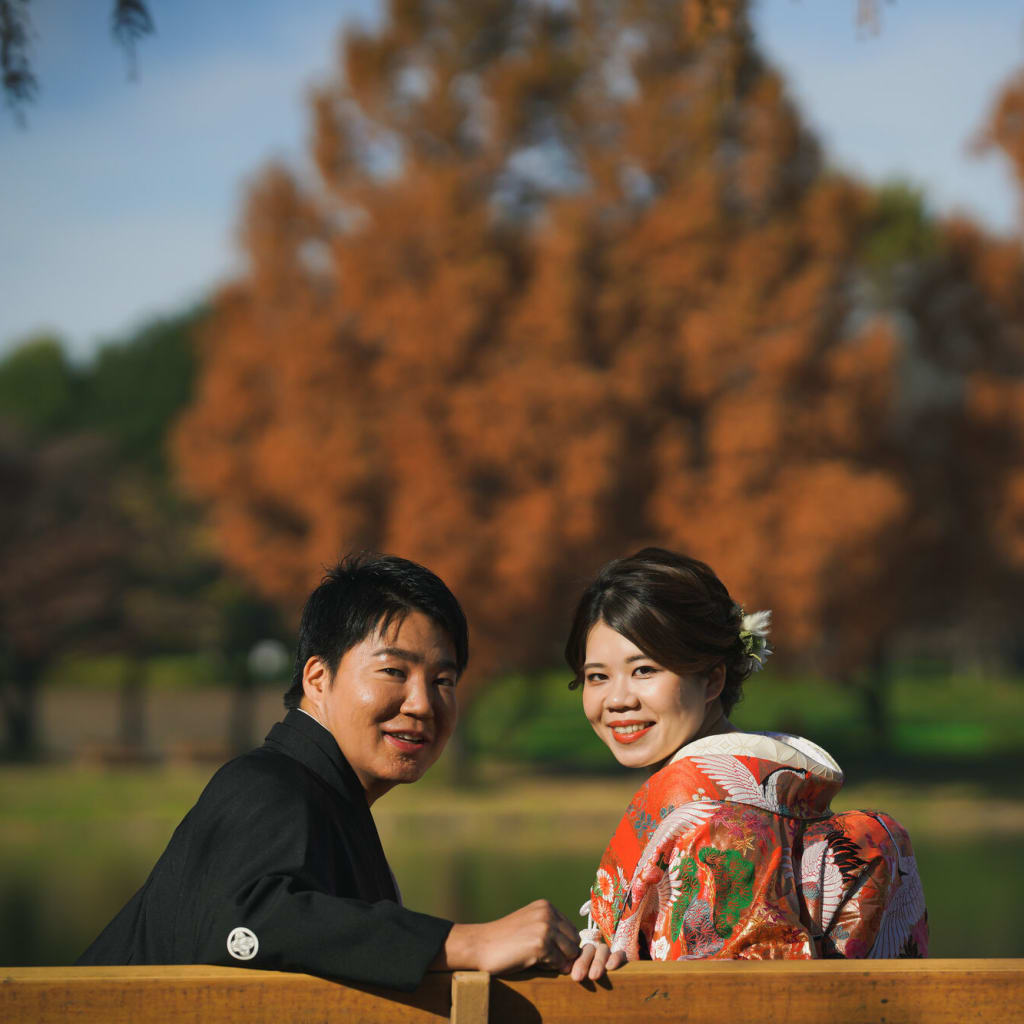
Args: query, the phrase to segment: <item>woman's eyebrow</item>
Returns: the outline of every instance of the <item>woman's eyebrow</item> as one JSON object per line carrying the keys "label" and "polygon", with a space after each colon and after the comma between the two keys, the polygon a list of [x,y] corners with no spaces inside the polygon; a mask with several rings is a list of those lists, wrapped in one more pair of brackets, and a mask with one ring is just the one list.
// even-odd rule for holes
{"label": "woman's eyebrow", "polygon": [[[643,653],[638,653],[638,654],[630,656],[624,659],[626,663],[630,663],[643,660],[656,660]],[[586,662],[583,667],[584,669],[593,668],[602,668],[606,667],[604,663],[596,662]]]}

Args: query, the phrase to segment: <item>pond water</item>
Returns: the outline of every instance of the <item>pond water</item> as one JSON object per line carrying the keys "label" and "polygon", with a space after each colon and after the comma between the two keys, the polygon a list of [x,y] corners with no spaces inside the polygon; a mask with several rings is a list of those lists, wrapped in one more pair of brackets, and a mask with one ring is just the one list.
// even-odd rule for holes
{"label": "pond water", "polygon": [[[1014,911],[1024,903],[1024,874],[1020,869],[1022,851],[1019,843],[1011,844],[1001,837],[988,841],[959,842],[954,844],[916,843],[916,853],[928,904],[931,933],[931,957],[1024,957],[1024,940]],[[393,859],[407,904],[417,909],[465,920],[487,920],[540,896],[551,900],[572,919],[585,899],[596,858],[576,852],[539,854],[529,857],[469,851],[454,853],[411,851]]]}
{"label": "pond water", "polygon": [[[98,837],[95,830],[80,825],[41,847],[29,842],[6,842],[0,854],[0,965],[70,964],[143,881],[165,840],[143,828]],[[409,907],[464,921],[479,921],[498,917],[539,896],[551,900],[573,919],[584,900],[599,851],[582,852],[572,838],[572,821],[544,849],[503,851],[491,842],[484,849],[465,845],[451,846],[419,830],[403,839],[390,836],[388,843],[392,864]],[[1024,956],[1024,940],[1015,912],[1024,902],[1024,874],[1019,869],[1023,847],[1019,837],[993,836],[944,843],[925,838],[915,843],[929,907],[933,957],[993,957]]]}

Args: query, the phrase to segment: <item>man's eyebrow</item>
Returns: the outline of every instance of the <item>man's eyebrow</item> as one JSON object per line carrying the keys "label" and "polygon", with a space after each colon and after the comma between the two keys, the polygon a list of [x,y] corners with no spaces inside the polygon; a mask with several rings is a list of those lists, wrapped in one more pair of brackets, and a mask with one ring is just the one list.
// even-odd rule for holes
{"label": "man's eyebrow", "polygon": [[418,664],[422,664],[425,660],[419,653],[406,649],[390,646],[377,649],[373,653],[373,657],[384,656],[389,656],[398,658]]}
{"label": "man's eyebrow", "polygon": [[[387,656],[398,658],[416,664],[424,664],[425,659],[420,653],[397,647],[390,646],[377,649],[373,653],[372,657]],[[457,665],[453,659],[443,659],[436,664],[439,669],[457,671]]]}

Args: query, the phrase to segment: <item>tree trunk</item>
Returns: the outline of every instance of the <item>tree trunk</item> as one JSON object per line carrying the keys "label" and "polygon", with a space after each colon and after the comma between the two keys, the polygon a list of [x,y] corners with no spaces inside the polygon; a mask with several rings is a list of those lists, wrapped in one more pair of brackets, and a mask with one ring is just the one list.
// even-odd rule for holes
{"label": "tree trunk", "polygon": [[879,650],[872,659],[862,689],[863,707],[873,749],[881,754],[890,751],[892,742],[890,708],[890,694],[892,678],[891,663],[883,650]]}
{"label": "tree trunk", "polygon": [[236,754],[245,753],[253,747],[254,716],[254,684],[252,675],[243,659],[236,659],[238,662],[233,673],[234,679],[233,694],[229,730],[229,749]]}
{"label": "tree trunk", "polygon": [[141,659],[135,656],[128,656],[122,678],[121,691],[119,739],[123,751],[138,757],[142,756],[146,744],[144,666]]}
{"label": "tree trunk", "polygon": [[5,722],[6,736],[3,752],[7,759],[18,761],[27,761],[35,758],[39,753],[37,730],[37,685],[44,663],[35,659],[23,659],[15,657],[9,663],[9,678],[0,683],[0,698]]}

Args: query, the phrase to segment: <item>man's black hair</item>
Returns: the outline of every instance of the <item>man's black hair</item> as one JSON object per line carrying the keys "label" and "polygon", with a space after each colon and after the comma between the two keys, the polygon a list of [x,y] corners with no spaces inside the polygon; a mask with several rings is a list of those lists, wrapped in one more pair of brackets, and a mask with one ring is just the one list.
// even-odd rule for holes
{"label": "man's black hair", "polygon": [[303,669],[309,657],[319,657],[327,664],[333,676],[343,655],[374,632],[384,632],[394,623],[400,623],[409,612],[418,611],[426,615],[447,633],[454,648],[457,673],[461,675],[468,661],[468,630],[464,613],[456,598],[437,575],[417,563],[395,556],[364,552],[347,556],[337,565],[329,570],[307,600],[301,618],[292,684],[283,697],[286,708],[297,708],[303,695]]}

